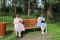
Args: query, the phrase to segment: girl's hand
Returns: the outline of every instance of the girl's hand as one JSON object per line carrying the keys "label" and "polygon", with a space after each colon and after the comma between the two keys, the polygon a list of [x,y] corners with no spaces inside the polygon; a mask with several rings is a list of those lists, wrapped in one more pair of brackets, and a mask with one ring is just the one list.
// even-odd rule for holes
{"label": "girl's hand", "polygon": [[19,23],[22,23],[21,19],[20,21],[19,19]]}

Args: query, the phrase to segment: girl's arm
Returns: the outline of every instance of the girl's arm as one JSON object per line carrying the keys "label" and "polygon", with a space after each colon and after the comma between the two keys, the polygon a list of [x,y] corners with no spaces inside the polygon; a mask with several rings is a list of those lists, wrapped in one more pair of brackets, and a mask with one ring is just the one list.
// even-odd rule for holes
{"label": "girl's arm", "polygon": [[17,24],[18,23],[16,19],[14,19],[13,24]]}
{"label": "girl's arm", "polygon": [[40,17],[36,20],[39,22],[40,22]]}

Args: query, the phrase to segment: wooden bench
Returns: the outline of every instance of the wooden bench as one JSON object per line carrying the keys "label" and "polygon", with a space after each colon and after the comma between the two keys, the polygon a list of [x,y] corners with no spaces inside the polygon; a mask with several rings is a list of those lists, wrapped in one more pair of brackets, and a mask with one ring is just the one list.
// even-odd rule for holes
{"label": "wooden bench", "polygon": [[[37,22],[37,19],[24,19],[23,22],[23,24],[25,24],[29,26],[25,26],[24,25],[25,29],[29,29],[38,28],[40,28],[35,26]],[[28,25],[29,24],[31,25]],[[34,24],[35,24],[35,25],[34,26]]]}
{"label": "wooden bench", "polygon": [[[23,20],[23,23],[25,25],[24,27],[25,27],[25,29],[34,29],[34,28],[40,28],[40,27],[35,26],[37,22],[37,19],[25,19]],[[45,32],[47,33],[47,26],[45,30]],[[32,24],[27,26],[27,24]],[[26,25],[25,24],[26,24]],[[35,25],[34,25],[35,24]],[[32,26],[31,25],[32,25]]]}

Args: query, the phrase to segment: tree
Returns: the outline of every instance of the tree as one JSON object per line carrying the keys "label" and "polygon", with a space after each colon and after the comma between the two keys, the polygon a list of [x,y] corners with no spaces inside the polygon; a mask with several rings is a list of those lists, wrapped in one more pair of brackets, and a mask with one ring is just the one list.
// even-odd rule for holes
{"label": "tree", "polygon": [[36,1],[34,0],[28,0],[28,14],[26,15],[30,16],[30,11],[31,11],[30,7],[30,3]]}
{"label": "tree", "polygon": [[52,13],[52,6],[51,6],[49,7],[48,8],[47,15],[47,19],[50,20],[51,20],[53,16]]}
{"label": "tree", "polygon": [[16,9],[17,3],[20,1],[18,0],[13,0],[13,4],[15,9],[15,16],[17,12],[16,11],[17,7]]}
{"label": "tree", "polygon": [[6,14],[5,10],[6,12],[5,7],[6,9],[5,1],[7,0],[2,0],[2,4],[1,7],[2,5],[1,9],[3,9],[4,13],[3,11],[3,15],[7,15]]}
{"label": "tree", "polygon": [[52,8],[54,4],[59,3],[59,0],[46,0],[46,1],[49,5],[48,6],[47,15],[47,19],[49,19],[53,17]]}

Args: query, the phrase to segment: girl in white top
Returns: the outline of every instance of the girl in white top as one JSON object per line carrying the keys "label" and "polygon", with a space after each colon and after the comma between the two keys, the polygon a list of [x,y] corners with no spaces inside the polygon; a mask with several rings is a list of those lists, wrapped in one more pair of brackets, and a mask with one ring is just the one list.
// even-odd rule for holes
{"label": "girl in white top", "polygon": [[18,31],[18,36],[21,37],[22,30],[23,31],[25,31],[24,25],[21,23],[24,21],[20,18],[19,17],[17,14],[16,17],[14,20],[14,29],[17,33]]}

